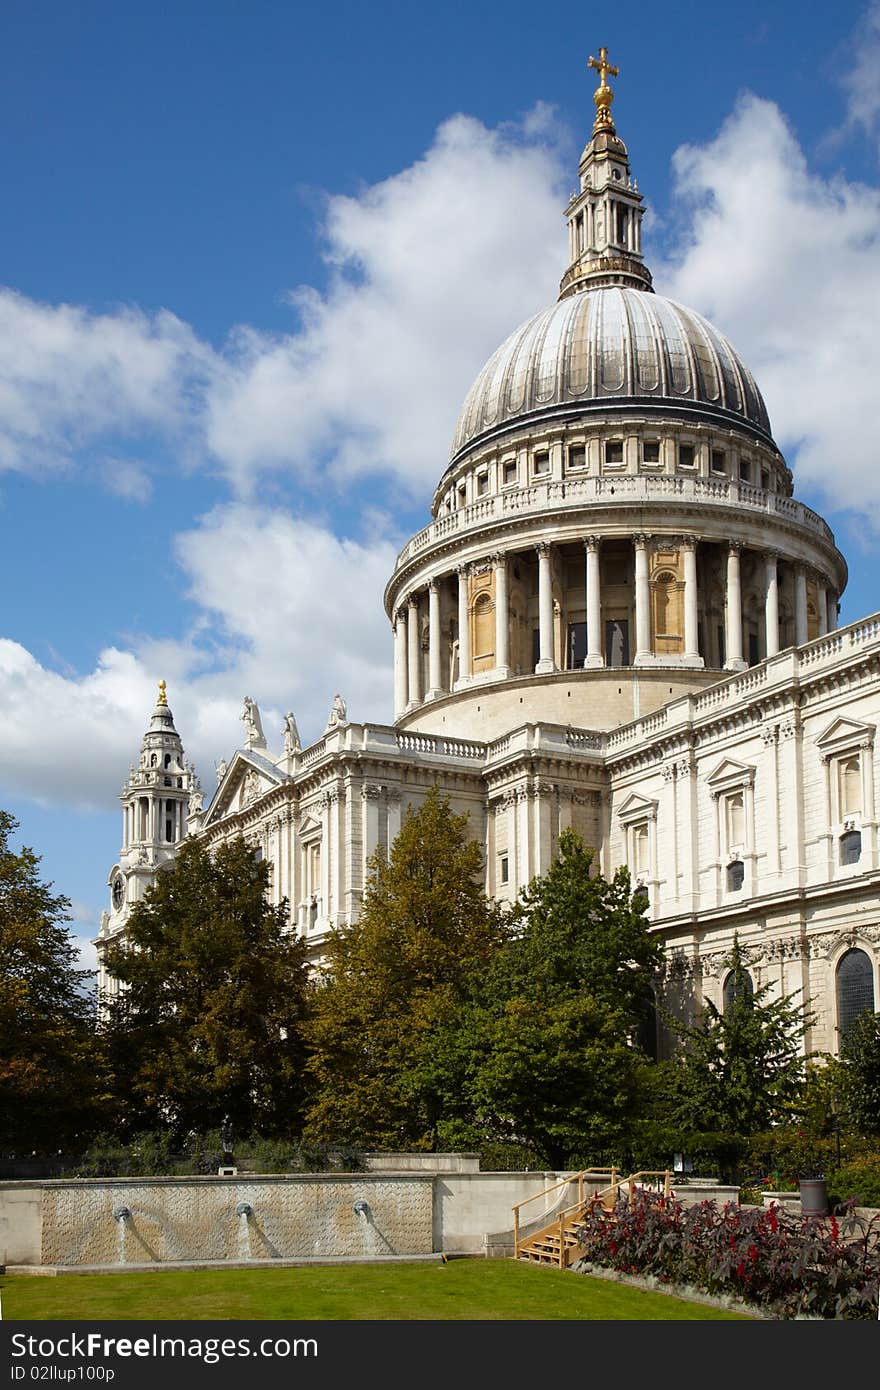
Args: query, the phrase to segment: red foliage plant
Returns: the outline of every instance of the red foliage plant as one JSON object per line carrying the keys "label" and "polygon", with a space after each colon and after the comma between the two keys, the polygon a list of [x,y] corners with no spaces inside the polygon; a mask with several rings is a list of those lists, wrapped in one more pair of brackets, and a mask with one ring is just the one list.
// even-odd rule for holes
{"label": "red foliage plant", "polygon": [[623,1195],[610,1215],[596,1205],[586,1216],[579,1234],[583,1261],[623,1272],[654,1276],[663,1282],[691,1285],[708,1293],[734,1295],[782,1319],[805,1317],[837,1319],[876,1319],[880,1292],[880,1226],[877,1218],[865,1223],[856,1216],[851,1203],[841,1218],[797,1217],[774,1205],[767,1208],[748,1208],[706,1200],[688,1208],[677,1199],[637,1189],[631,1200]]}

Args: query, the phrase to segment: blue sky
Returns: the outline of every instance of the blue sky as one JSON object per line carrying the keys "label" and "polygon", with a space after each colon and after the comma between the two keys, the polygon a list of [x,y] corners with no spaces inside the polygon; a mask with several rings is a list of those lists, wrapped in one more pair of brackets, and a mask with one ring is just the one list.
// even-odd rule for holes
{"label": "blue sky", "polygon": [[318,736],[336,689],[346,695],[353,719],[391,718],[391,639],[380,598],[396,549],[425,522],[463,395],[485,358],[518,323],[552,299],[567,256],[563,208],[594,113],[586,57],[604,43],[620,69],[614,113],[650,209],[645,248],[658,291],[698,308],[729,335],[756,373],[800,498],[826,515],[851,566],[843,622],[876,610],[880,473],[875,460],[880,288],[880,2],[819,8],[749,1],[706,14],[705,5],[635,3],[597,21],[564,5],[470,4],[300,6],[288,3],[138,5],[7,0],[0,13],[0,435],[0,707],[0,803],[21,820],[20,839],[42,853],[45,875],[74,900],[78,935],[94,934],[120,837],[118,793],[163,676],[180,732],[210,791],[214,763],[239,743],[242,695],[258,699],[271,745],[290,707],[306,740]]}

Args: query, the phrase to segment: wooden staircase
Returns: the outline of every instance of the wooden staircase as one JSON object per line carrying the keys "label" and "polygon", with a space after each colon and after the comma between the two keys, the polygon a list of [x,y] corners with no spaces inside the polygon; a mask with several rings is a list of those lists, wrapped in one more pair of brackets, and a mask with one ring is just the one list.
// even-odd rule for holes
{"label": "wooden staircase", "polygon": [[[607,1169],[587,1169],[513,1206],[514,1259],[565,1269],[578,1258],[580,1251],[578,1231],[587,1213],[598,1207],[610,1218],[614,1212],[621,1190],[626,1189],[631,1199],[637,1187],[658,1187],[661,1178],[663,1195],[669,1197],[672,1175],[670,1171],[640,1171],[623,1179],[615,1168]],[[577,1183],[577,1201],[560,1209],[552,1218],[538,1229],[521,1236],[522,1210],[529,1203],[546,1198],[553,1191]],[[596,1191],[594,1184],[596,1178],[606,1177],[610,1180]]]}

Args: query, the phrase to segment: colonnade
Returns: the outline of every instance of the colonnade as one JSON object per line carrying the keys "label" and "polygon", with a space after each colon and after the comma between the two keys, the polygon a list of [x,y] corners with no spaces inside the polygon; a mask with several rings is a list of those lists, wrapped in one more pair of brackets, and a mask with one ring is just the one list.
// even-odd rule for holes
{"label": "colonnade", "polygon": [[[441,644],[441,585],[452,573],[427,584],[428,671],[426,691],[423,686],[420,616],[425,589],[411,591],[396,612],[393,623],[395,663],[395,717],[416,706],[446,694]],[[639,534],[632,537],[634,560],[635,666],[664,665],[704,666],[699,647],[698,537],[686,536],[670,542],[658,537],[658,543],[675,546],[681,556],[683,584],[683,650],[675,656],[654,653],[652,641],[650,552],[653,537]],[[748,664],[744,657],[741,563],[742,543],[727,542],[724,637],[725,669],[740,670]],[[537,558],[538,657],[534,674],[551,674],[557,670],[554,649],[553,546],[542,541],[533,548]],[[585,537],[585,575],[586,653],[583,668],[594,669],[606,666],[603,636],[599,537]],[[495,657],[491,678],[504,679],[510,675],[509,563],[519,551],[492,553],[495,602]],[[470,576],[476,565],[463,563],[454,570],[457,587],[458,669],[455,690],[472,681]],[[773,552],[763,552],[765,656],[772,657],[780,651],[779,557]],[[796,646],[808,641],[807,569],[801,563],[795,566],[794,599],[794,632]],[[836,597],[818,577],[818,636],[836,627]]]}

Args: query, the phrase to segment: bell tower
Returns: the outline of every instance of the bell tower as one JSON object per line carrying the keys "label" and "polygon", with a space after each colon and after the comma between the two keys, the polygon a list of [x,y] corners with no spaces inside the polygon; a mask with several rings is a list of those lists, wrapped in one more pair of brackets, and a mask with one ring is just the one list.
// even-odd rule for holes
{"label": "bell tower", "polygon": [[174,724],[173,715],[167,701],[166,684],[163,679],[159,684],[157,700],[142,742],[138,765],[132,764],[120,796],[123,816],[123,833],[120,857],[109,873],[110,909],[102,914],[100,933],[97,942],[99,961],[99,994],[115,993],[113,983],[104,970],[101,946],[122,931],[133,904],[141,899],[161,868],[172,861],[187,831],[187,816],[195,811],[201,789],[194,768],[185,762],[183,746]]}
{"label": "bell tower", "polygon": [[579,166],[579,187],[572,195],[566,210],[570,242],[570,264],[561,282],[559,299],[564,299],[580,291],[607,285],[619,285],[648,291],[652,290],[652,277],[642,258],[641,245],[642,198],[636,181],[631,175],[627,146],[617,135],[611,113],[614,92],[607,82],[607,75],[617,76],[620,70],[607,62],[607,49],[599,48],[600,59],[590,57],[588,65],[599,73],[600,83],[593,96],[597,112],[591,137],[582,154]]}

